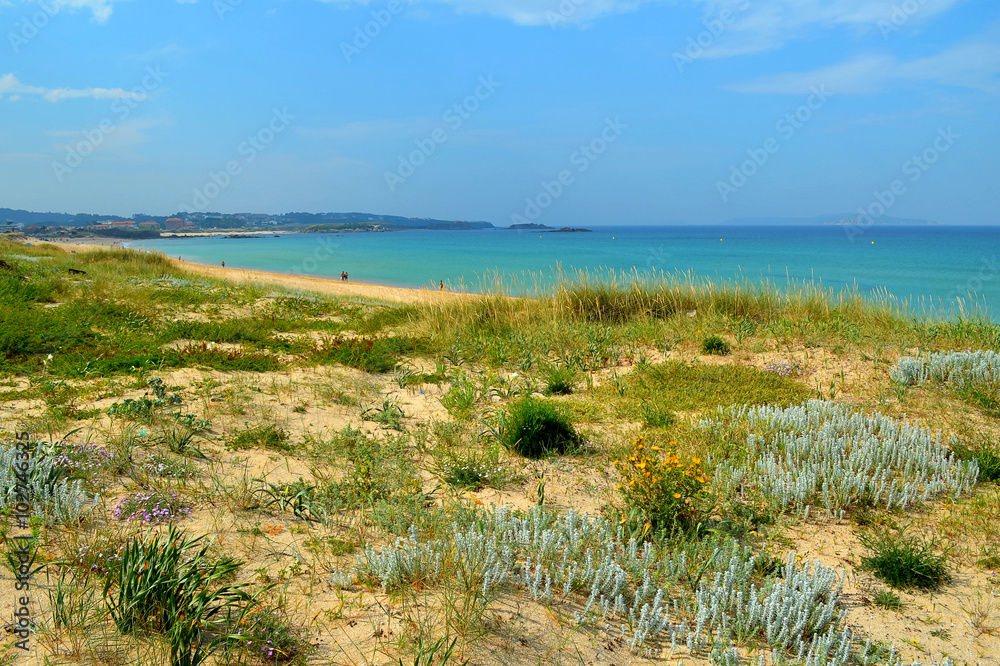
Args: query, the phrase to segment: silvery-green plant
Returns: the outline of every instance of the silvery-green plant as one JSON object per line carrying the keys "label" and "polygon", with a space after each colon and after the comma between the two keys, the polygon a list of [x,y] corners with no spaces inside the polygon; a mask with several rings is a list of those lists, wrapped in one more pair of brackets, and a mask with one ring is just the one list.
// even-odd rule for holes
{"label": "silvery-green plant", "polygon": [[369,546],[357,562],[355,572],[335,571],[334,582],[342,587],[353,582],[353,575],[378,581],[389,591],[414,582],[441,582],[448,570],[464,588],[475,589],[487,603],[502,586],[520,586],[537,599],[552,603],[577,603],[576,623],[606,631],[616,627],[634,653],[655,656],[665,640],[674,652],[686,644],[689,650],[727,664],[738,663],[734,642],[767,643],[776,654],[790,655],[818,666],[843,665],[842,656],[850,654],[852,643],[841,604],[841,575],[817,563],[800,567],[793,556],[760,586],[750,583],[758,556],[731,540],[720,541],[708,556],[695,545],[688,549],[658,549],[654,544],[625,538],[623,528],[604,519],[568,512],[556,515],[538,507],[522,517],[499,507],[466,526],[454,524],[451,535],[423,542],[415,531],[382,550]]}
{"label": "silvery-green plant", "polygon": [[901,358],[890,372],[891,379],[899,384],[912,385],[928,381],[942,382],[957,387],[971,385],[996,391],[1000,386],[1000,354],[990,350],[980,351],[959,351],[926,353],[917,358],[911,357]]}
{"label": "silvery-green plant", "polygon": [[[66,524],[79,523],[81,519],[99,503],[100,499],[98,495],[89,495],[83,488],[81,480],[71,481],[62,477],[62,473],[56,464],[56,459],[51,456],[42,455],[31,459],[26,488],[33,514],[49,522],[60,522]],[[10,446],[0,445],[0,510],[10,507],[17,503],[17,488],[18,480],[13,468],[18,450]]]}
{"label": "silvery-green plant", "polygon": [[925,501],[940,495],[958,496],[974,487],[979,473],[976,461],[959,461],[941,441],[940,433],[935,435],[915,423],[893,419],[877,412],[868,414],[831,401],[812,400],[803,405],[786,408],[767,406],[721,409],[716,418],[700,422],[699,427],[709,429],[729,429],[740,421],[750,429],[746,442],[747,455],[743,459],[722,461],[716,468],[716,481],[721,493],[738,497],[750,494],[764,498],[776,509],[792,508],[804,515],[811,506],[824,507],[829,514],[838,515],[853,504],[863,501],[903,510],[915,500]]}

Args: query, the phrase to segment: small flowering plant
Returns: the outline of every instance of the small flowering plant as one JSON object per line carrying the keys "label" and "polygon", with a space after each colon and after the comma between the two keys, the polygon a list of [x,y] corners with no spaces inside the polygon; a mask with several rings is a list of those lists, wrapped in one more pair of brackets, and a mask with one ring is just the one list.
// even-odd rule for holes
{"label": "small flowering plant", "polygon": [[806,374],[805,370],[802,366],[799,361],[794,361],[790,362],[770,362],[764,365],[763,370],[784,377],[797,377]]}
{"label": "small flowering plant", "polygon": [[304,663],[310,648],[309,641],[302,631],[292,626],[279,610],[262,609],[248,616],[232,636],[234,648],[238,648],[254,662],[272,664]]}
{"label": "small flowering plant", "polygon": [[53,456],[54,465],[60,469],[68,476],[72,478],[78,478],[85,477],[100,471],[112,462],[113,456],[105,447],[87,443],[63,444],[58,447],[56,452]]}
{"label": "small flowering plant", "polygon": [[707,496],[708,475],[703,468],[701,459],[697,457],[685,459],[675,452],[676,442],[670,442],[670,448],[662,451],[660,446],[648,444],[642,436],[633,442],[626,456],[613,462],[620,476],[618,491],[631,515],[641,514],[646,520],[646,528],[669,529],[694,525],[703,514],[704,500]]}
{"label": "small flowering plant", "polygon": [[120,499],[115,505],[112,512],[114,518],[124,521],[136,521],[146,525],[156,524],[173,520],[191,514],[191,509],[175,494],[168,494],[152,491],[150,492],[140,492]]}
{"label": "small flowering plant", "polygon": [[499,462],[498,456],[489,453],[483,454],[472,453],[465,456],[455,455],[448,455],[437,467],[436,472],[441,479],[450,486],[464,490],[479,490],[485,487],[500,488],[508,480],[509,472],[505,466]]}

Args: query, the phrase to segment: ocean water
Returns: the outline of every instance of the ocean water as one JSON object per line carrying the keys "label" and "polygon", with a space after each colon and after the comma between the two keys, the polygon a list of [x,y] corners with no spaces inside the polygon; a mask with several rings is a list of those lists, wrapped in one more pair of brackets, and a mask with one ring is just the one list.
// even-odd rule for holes
{"label": "ocean water", "polygon": [[955,303],[958,297],[988,310],[994,320],[1000,312],[1000,227],[872,227],[850,230],[837,226],[781,227],[639,226],[595,227],[593,233],[553,233],[502,230],[450,231],[419,230],[384,233],[294,234],[250,239],[204,238],[160,239],[129,244],[195,262],[304,275],[337,278],[345,270],[353,281],[402,286],[436,288],[441,279],[448,287],[477,291],[493,283],[497,272],[525,283],[551,281],[560,270],[680,271],[715,280],[768,279],[780,287],[793,281],[811,280],[831,288],[855,288],[864,295],[888,294],[915,307]]}

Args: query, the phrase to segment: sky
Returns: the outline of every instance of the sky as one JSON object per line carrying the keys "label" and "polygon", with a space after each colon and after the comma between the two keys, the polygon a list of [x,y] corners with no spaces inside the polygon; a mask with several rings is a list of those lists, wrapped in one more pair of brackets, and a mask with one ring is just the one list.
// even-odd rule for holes
{"label": "sky", "polygon": [[0,207],[40,211],[167,215],[182,211],[260,212],[364,212],[456,220],[583,226],[609,224],[712,224],[752,217],[808,217],[834,213],[926,219],[948,224],[997,224],[1000,205],[1000,2],[986,0],[302,0],[0,0]]}

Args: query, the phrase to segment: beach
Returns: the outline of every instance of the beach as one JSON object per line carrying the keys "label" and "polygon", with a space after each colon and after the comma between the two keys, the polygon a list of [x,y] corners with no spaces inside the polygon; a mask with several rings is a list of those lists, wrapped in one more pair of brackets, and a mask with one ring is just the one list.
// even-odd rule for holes
{"label": "beach", "polygon": [[[355,297],[409,304],[422,304],[448,301],[470,297],[468,293],[399,287],[318,277],[304,276],[273,272],[206,265],[168,257],[171,263],[178,268],[192,274],[238,282],[276,285],[292,289],[301,289],[330,295]],[[36,238],[29,238],[30,242],[37,245],[47,243],[69,252],[83,252],[107,249],[120,246],[120,241],[108,238],[78,239],[74,241],[46,241]]]}

